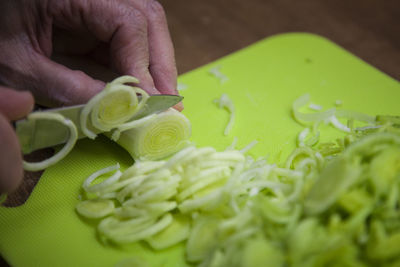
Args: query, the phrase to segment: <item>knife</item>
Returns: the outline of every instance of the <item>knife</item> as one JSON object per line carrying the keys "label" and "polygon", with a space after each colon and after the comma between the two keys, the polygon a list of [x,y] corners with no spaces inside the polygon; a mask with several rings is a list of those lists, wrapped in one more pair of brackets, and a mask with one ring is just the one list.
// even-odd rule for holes
{"label": "knife", "polygon": [[[32,120],[22,119],[15,122],[16,133],[20,143],[23,154],[27,154],[39,149],[55,146],[67,142],[69,135],[69,130],[65,127],[60,127],[58,122],[56,122],[49,120]],[[182,96],[174,95],[153,95],[148,98],[146,103],[142,109],[132,117],[129,121],[137,120],[148,115],[158,113],[164,111],[180,102],[183,98]],[[48,109],[39,112],[51,112],[60,114],[69,119],[76,125],[78,132],[78,139],[86,137],[81,130],[80,123],[80,113],[85,104],[60,108]],[[87,127],[97,134],[102,132],[92,126],[89,119]],[[138,96],[140,100],[142,96]]]}

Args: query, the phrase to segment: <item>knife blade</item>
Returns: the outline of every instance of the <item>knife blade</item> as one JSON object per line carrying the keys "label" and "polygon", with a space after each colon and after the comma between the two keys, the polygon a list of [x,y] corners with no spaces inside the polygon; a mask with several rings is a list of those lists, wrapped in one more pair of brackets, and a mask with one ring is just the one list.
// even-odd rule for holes
{"label": "knife blade", "polygon": [[[50,147],[65,143],[69,137],[69,130],[65,127],[56,122],[49,120],[31,120],[23,119],[15,122],[16,133],[20,143],[22,152],[25,154],[31,153],[33,151],[43,148]],[[144,107],[129,120],[130,121],[136,120],[151,114],[158,113],[164,111],[180,102],[183,98],[182,96],[174,95],[151,95],[148,99]],[[85,105],[77,105],[75,106],[65,107],[61,108],[47,109],[39,112],[51,112],[60,114],[69,119],[75,124],[78,130],[78,139],[86,137],[81,130],[80,123],[80,113]],[[101,131],[93,127],[89,120],[87,127],[97,134],[102,132]]]}

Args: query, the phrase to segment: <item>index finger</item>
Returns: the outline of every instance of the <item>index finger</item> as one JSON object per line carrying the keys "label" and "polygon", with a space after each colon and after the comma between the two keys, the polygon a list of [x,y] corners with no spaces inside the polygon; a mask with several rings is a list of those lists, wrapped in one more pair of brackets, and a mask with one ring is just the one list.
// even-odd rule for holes
{"label": "index finger", "polygon": [[89,30],[97,38],[102,41],[110,43],[110,50],[112,66],[120,75],[131,75],[137,77],[140,81],[140,87],[152,94],[158,93],[154,85],[153,80],[149,72],[149,50],[147,26],[147,20],[145,16],[141,11],[125,1],[119,0],[100,0],[92,1],[70,0],[68,1],[53,1],[52,14],[58,26],[68,29],[82,29]]}

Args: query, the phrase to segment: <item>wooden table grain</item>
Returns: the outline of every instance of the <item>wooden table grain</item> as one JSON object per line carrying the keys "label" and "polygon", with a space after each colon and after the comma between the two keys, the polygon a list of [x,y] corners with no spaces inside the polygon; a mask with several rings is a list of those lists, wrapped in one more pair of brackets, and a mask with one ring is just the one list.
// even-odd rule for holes
{"label": "wooden table grain", "polygon": [[[159,0],[165,10],[171,35],[175,48],[176,62],[179,74],[189,71],[247,46],[259,40],[275,34],[290,32],[308,32],[318,34],[329,39],[395,79],[400,80],[400,1],[396,0],[305,0],[301,1],[291,0]],[[40,177],[41,173],[26,173],[24,182],[16,192],[10,195],[6,205],[13,206],[24,203],[30,192]],[[51,150],[39,152],[36,158],[51,155]],[[7,266],[0,258],[0,266]]]}

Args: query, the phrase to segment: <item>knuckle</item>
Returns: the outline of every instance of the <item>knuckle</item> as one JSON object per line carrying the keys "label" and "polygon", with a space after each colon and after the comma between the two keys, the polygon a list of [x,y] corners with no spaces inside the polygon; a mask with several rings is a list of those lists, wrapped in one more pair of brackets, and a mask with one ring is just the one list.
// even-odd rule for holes
{"label": "knuckle", "polygon": [[155,0],[148,0],[147,5],[147,9],[150,16],[155,17],[161,17],[161,18],[165,16],[164,8],[163,7],[161,3]]}
{"label": "knuckle", "polygon": [[121,19],[122,19],[121,24],[135,32],[136,36],[140,38],[140,36],[146,36],[147,32],[147,25],[148,27],[147,19],[143,12],[137,9],[133,8],[129,8],[129,10],[126,10]]}
{"label": "knuckle", "polygon": [[122,15],[123,19],[127,20],[134,25],[139,28],[146,27],[147,25],[147,21],[146,17],[144,13],[138,9],[130,6],[123,8]]}

